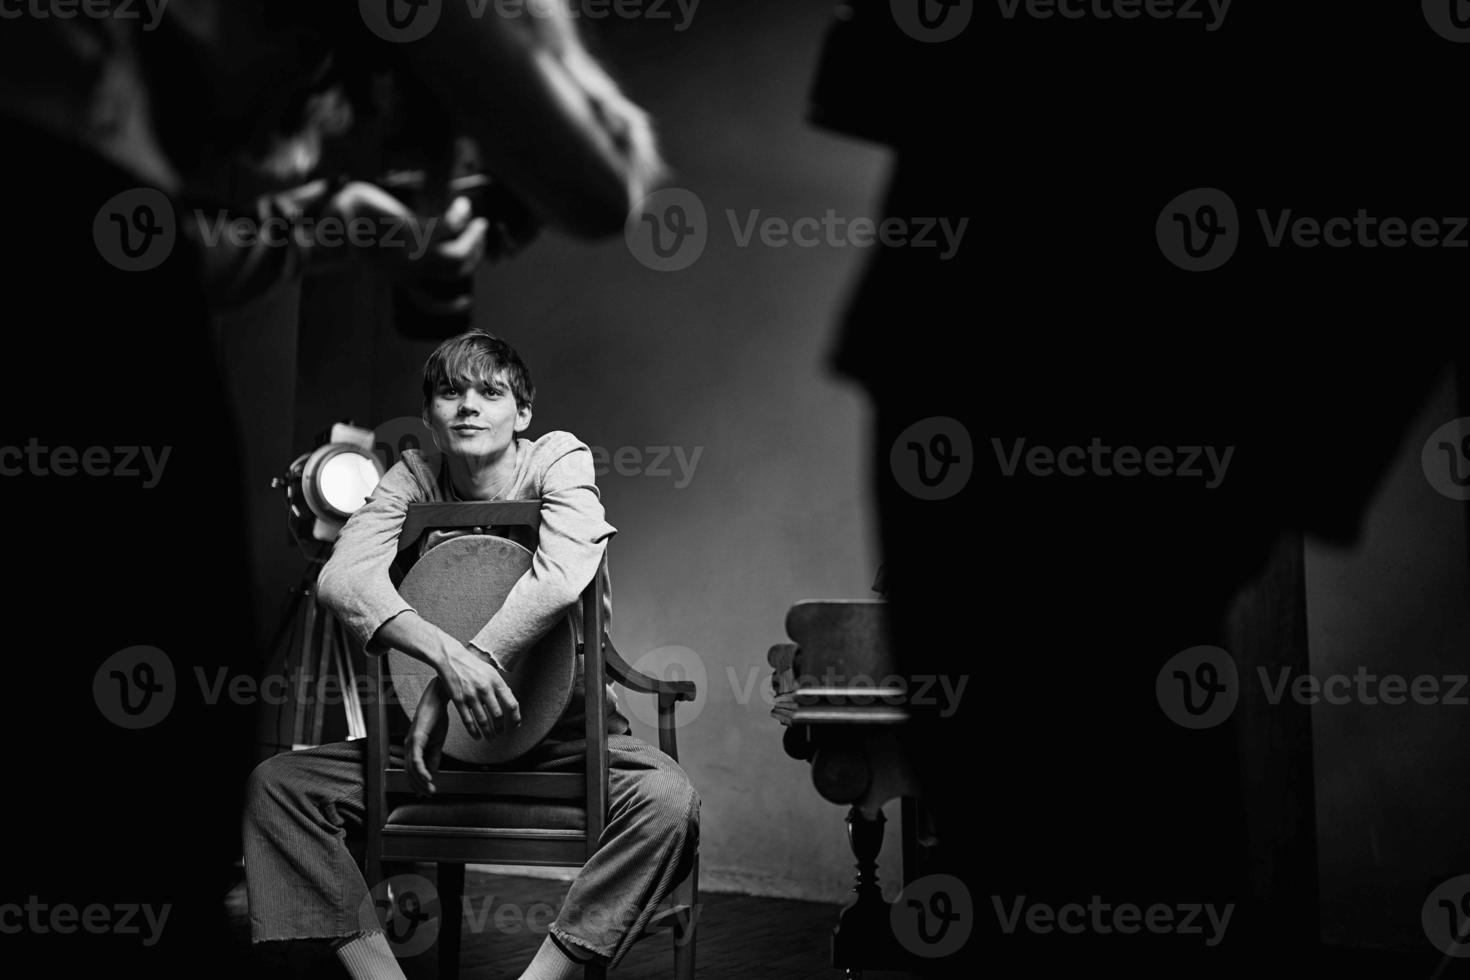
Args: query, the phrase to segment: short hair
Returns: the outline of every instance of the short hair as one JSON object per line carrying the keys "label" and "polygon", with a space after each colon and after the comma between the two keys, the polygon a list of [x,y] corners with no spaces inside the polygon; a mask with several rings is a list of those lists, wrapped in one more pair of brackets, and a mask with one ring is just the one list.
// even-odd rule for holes
{"label": "short hair", "polygon": [[436,392],[446,384],[458,388],[500,382],[508,385],[515,397],[518,408],[531,408],[534,402],[535,388],[528,369],[515,349],[498,337],[483,331],[474,330],[445,341],[430,355],[425,364],[423,378],[423,404],[427,411]]}

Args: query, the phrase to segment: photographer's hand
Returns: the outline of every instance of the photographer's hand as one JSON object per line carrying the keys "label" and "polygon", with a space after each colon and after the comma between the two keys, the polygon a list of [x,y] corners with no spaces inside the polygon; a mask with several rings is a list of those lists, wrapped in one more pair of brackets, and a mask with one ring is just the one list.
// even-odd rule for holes
{"label": "photographer's hand", "polygon": [[663,179],[665,170],[647,114],[623,95],[609,74],[583,48],[564,0],[535,0],[501,16],[477,18],[466,4],[445,4],[437,27],[405,51],[413,70],[481,148],[486,169],[504,181],[543,221],[583,237],[600,237],[621,231],[631,209]]}

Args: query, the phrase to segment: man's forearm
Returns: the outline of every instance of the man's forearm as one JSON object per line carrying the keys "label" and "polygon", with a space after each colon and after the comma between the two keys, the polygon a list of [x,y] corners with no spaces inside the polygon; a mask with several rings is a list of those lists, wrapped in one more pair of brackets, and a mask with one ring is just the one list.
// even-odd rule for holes
{"label": "man's forearm", "polygon": [[396,649],[440,671],[450,655],[451,645],[456,642],[446,633],[411,610],[407,610],[386,621],[373,636],[374,642]]}
{"label": "man's forearm", "polygon": [[487,656],[491,663],[504,675],[507,670],[487,647],[461,643],[410,609],[385,622],[374,635],[372,642],[399,650],[434,668],[442,674],[444,666],[450,657],[461,648],[466,648]]}

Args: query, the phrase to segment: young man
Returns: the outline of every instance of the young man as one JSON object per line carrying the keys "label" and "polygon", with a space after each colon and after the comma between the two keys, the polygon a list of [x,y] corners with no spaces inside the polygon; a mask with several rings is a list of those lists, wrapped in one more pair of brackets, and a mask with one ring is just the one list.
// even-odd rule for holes
{"label": "young man", "polygon": [[[394,647],[434,667],[438,675],[418,706],[405,747],[410,778],[421,793],[431,793],[452,702],[471,734],[503,731],[519,723],[518,704],[500,672],[514,672],[534,642],[573,607],[599,567],[612,528],[604,518],[589,448],[567,432],[551,432],[534,441],[519,437],[531,423],[534,390],[529,373],[513,348],[487,333],[471,332],[443,343],[426,362],[423,381],[424,419],[439,452],[408,451],[345,525],[319,580],[319,595],[375,655]],[[358,740],[284,754],[260,764],[249,781],[245,823],[245,858],[253,940],[335,939],[337,956],[356,980],[403,976],[382,931],[364,932],[358,913],[369,891],[343,837],[363,821],[365,741]],[[609,698],[610,819],[599,850],[574,879],[565,905],[523,978],[571,978],[593,957],[615,964],[642,932],[650,916],[688,870],[698,839],[699,800],[676,761],[636,738]],[[539,538],[533,562],[495,615],[467,646],[422,618],[398,593],[388,575],[409,503],[423,501],[539,499],[542,503]],[[548,767],[577,758],[584,683],[580,679],[568,714],[531,756]]]}

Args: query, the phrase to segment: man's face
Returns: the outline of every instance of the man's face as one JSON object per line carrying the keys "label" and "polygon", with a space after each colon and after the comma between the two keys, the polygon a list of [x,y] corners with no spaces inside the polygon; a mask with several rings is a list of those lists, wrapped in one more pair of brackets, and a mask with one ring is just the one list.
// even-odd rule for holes
{"label": "man's face", "polygon": [[472,462],[496,458],[510,446],[516,435],[526,429],[531,419],[531,408],[518,408],[514,394],[506,383],[498,379],[482,381],[476,384],[444,382],[434,395],[425,413],[425,419],[435,443],[441,451],[464,458]]}

